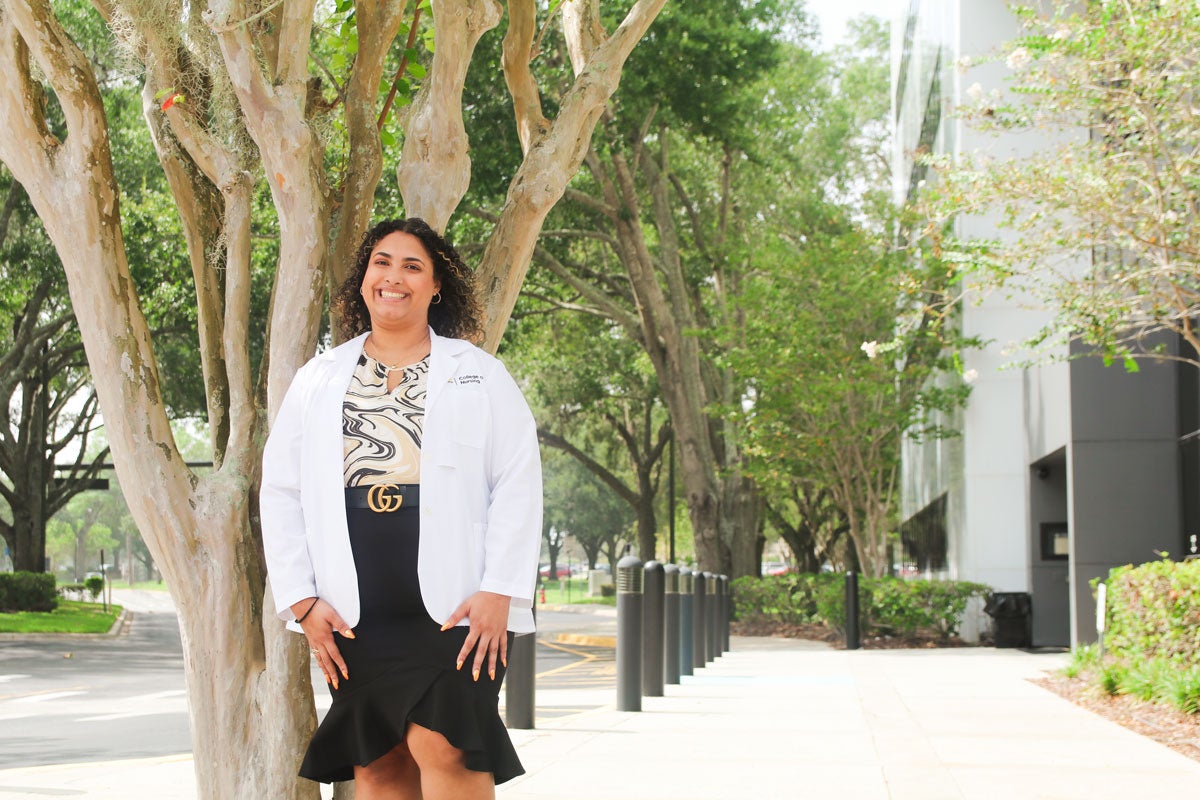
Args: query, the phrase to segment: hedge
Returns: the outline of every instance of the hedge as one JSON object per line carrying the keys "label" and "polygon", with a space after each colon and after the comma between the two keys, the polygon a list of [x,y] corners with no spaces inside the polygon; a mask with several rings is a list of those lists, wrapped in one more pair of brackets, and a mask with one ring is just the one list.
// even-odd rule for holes
{"label": "hedge", "polygon": [[1131,660],[1161,659],[1185,666],[1200,665],[1200,559],[1184,562],[1174,562],[1164,559],[1136,566],[1124,566],[1112,570],[1107,581],[1108,617],[1105,640],[1106,647],[1115,655]]}
{"label": "hedge", "polygon": [[1200,560],[1173,562],[1165,559],[1136,566],[1128,565],[1111,570],[1106,585],[1107,624],[1104,637],[1105,655],[1101,661],[1099,648],[1084,646],[1075,648],[1072,665],[1066,670],[1067,676],[1080,675],[1096,683],[1107,694],[1128,694],[1143,700],[1168,704],[1188,714],[1200,713]]}
{"label": "hedge", "polygon": [[0,612],[34,611],[41,612],[53,611],[57,606],[55,577],[50,573],[14,572],[12,573],[0,573]]}
{"label": "hedge", "polygon": [[[981,584],[958,581],[911,580],[888,577],[877,578],[861,577],[859,581],[860,615],[860,632],[865,636],[931,634],[947,639],[957,633],[969,599],[974,596],[985,597],[991,589]],[[749,622],[776,621],[791,624],[821,624],[839,632],[843,631],[845,616],[845,577],[838,573],[796,574],[758,578],[741,577],[733,582],[735,618]]]}

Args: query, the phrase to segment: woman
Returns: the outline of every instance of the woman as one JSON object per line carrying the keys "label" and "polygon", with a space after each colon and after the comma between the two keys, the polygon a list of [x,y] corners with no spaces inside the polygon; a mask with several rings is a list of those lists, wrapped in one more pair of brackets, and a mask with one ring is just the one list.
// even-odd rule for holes
{"label": "woman", "polygon": [[524,772],[495,708],[512,634],[533,631],[532,604],[540,545],[541,479],[535,422],[519,390],[501,363],[469,342],[482,331],[470,273],[455,250],[419,218],[381,222],[366,234],[352,273],[334,298],[348,342],[314,358],[298,371],[274,422],[264,455],[260,511],[268,569],[279,616],[304,635],[331,689],[332,705],[309,746],[299,774],[323,782],[355,779],[356,798],[494,798],[494,785]]}

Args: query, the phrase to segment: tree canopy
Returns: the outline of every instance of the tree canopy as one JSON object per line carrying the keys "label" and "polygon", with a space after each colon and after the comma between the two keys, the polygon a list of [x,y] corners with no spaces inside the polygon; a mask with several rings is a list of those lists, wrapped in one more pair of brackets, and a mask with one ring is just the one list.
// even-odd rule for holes
{"label": "tree canopy", "polygon": [[[1036,352],[1064,354],[1073,339],[1135,369],[1135,358],[1180,358],[1200,366],[1196,321],[1200,308],[1200,121],[1196,106],[1200,67],[1194,43],[1200,38],[1200,13],[1188,0],[1158,2],[1055,2],[1046,13],[1029,7],[1016,9],[1025,31],[994,54],[975,54],[960,65],[965,71],[978,62],[1004,62],[1008,76],[1002,85],[970,84],[962,114],[976,130],[998,134],[1037,133],[1040,148],[1016,157],[995,153],[966,154],[958,163],[949,155],[927,158],[937,171],[917,204],[927,223],[919,231],[954,269],[963,270],[979,288],[1021,293],[1051,316],[1027,343]],[[996,212],[1001,220],[998,236],[984,240],[950,236],[945,223],[957,215]],[[1177,352],[1160,334],[1177,336],[1188,345]]]}

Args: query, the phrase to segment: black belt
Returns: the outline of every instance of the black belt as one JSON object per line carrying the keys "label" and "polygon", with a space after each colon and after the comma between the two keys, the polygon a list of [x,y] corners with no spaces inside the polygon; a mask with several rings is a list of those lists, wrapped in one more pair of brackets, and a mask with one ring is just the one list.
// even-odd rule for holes
{"label": "black belt", "polygon": [[351,508],[364,508],[380,513],[396,511],[402,508],[416,508],[419,504],[419,484],[403,484],[381,483],[364,486],[345,488],[346,507]]}

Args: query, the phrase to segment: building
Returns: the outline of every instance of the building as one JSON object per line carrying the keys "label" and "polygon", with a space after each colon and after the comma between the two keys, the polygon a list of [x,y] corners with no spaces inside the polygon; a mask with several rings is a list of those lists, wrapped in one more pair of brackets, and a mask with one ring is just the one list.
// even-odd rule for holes
{"label": "building", "polygon": [[[962,307],[963,332],[991,342],[986,348],[965,354],[965,368],[977,373],[968,405],[949,423],[962,432],[959,438],[905,445],[902,496],[902,561],[925,574],[983,582],[998,590],[1032,594],[1032,637],[1034,646],[1059,646],[1095,640],[1095,600],[1090,582],[1118,565],[1154,560],[1162,550],[1178,557],[1200,525],[1200,382],[1193,366],[1144,362],[1136,375],[1089,357],[1022,367],[1011,346],[1040,328],[1048,316],[1014,298],[988,296]],[[1047,142],[1030,134],[997,136],[974,132],[950,114],[972,84],[1002,88],[1006,67],[1002,61],[959,70],[960,57],[989,53],[1019,32],[1005,0],[909,0],[893,29],[894,195],[900,203],[928,177],[912,156],[917,150],[956,154],[986,150],[998,158],[1016,157]],[[960,235],[996,237],[995,219],[976,217],[959,220]]]}

